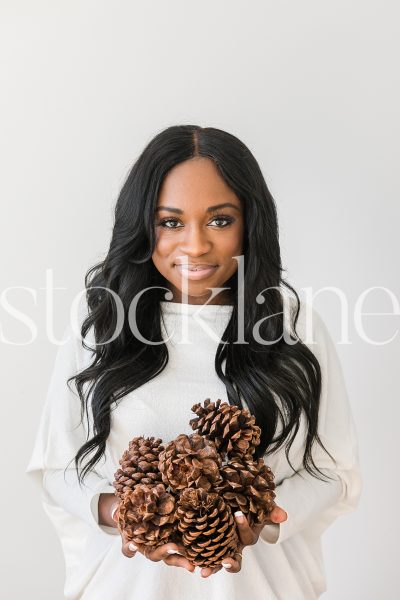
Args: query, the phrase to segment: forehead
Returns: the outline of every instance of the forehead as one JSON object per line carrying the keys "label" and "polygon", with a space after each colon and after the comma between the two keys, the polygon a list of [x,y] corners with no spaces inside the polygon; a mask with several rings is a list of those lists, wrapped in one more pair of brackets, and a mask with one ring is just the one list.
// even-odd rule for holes
{"label": "forehead", "polygon": [[162,204],[179,208],[186,210],[192,210],[197,207],[206,208],[211,205],[228,201],[236,205],[240,208],[241,204],[239,199],[234,192],[226,183],[219,172],[217,167],[214,162],[210,159],[202,157],[197,157],[181,163],[172,168],[166,176],[163,181],[158,198],[158,207]]}

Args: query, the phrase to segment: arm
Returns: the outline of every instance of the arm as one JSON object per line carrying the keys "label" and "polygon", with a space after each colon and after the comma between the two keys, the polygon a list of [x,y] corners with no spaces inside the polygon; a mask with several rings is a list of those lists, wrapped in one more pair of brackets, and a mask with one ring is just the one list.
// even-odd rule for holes
{"label": "arm", "polygon": [[299,317],[297,330],[300,336],[316,356],[321,366],[322,382],[318,428],[321,441],[336,460],[336,465],[316,442],[312,451],[315,464],[334,480],[324,481],[313,476],[303,469],[282,481],[276,488],[276,503],[288,513],[288,519],[283,523],[266,525],[259,536],[266,542],[274,544],[283,542],[300,531],[306,529],[314,535],[319,535],[340,515],[352,511],[357,507],[362,487],[356,431],[349,402],[342,369],[335,345],[322,319],[315,310],[311,310],[312,322],[312,340],[305,339],[304,307]]}
{"label": "arm", "polygon": [[288,518],[282,523],[265,525],[260,534],[260,538],[269,543],[276,544],[284,541],[304,528],[309,524],[314,523],[315,519],[326,513],[339,502],[343,494],[343,484],[340,478],[327,482],[316,479],[303,469],[300,472],[284,480],[276,489],[276,496],[277,504],[287,512]]}
{"label": "arm", "polygon": [[[67,379],[87,366],[89,352],[82,348],[81,340],[75,336],[71,325],[67,325],[63,337],[64,343],[59,346],[47,392],[46,400],[41,417],[32,454],[26,471],[42,490],[42,501],[60,506],[68,513],[81,519],[88,524],[107,533],[118,533],[114,527],[109,527],[110,523],[106,515],[102,500],[100,514],[101,520],[99,524],[99,499],[102,494],[113,494],[115,490],[108,480],[94,470],[85,477],[83,484],[79,485],[74,466],[69,466],[77,451],[87,439],[87,422],[80,423],[80,400],[73,382],[67,387]],[[93,340],[88,336],[89,346]],[[106,504],[109,508],[110,498]]]}
{"label": "arm", "polygon": [[67,512],[79,518],[92,527],[112,535],[119,534],[115,523],[111,517],[111,513],[118,500],[114,493],[114,489],[107,480],[102,478],[93,471],[86,476],[80,488],[75,469],[67,469],[66,472],[60,468],[59,470],[45,470],[43,476],[43,487],[53,501]]}

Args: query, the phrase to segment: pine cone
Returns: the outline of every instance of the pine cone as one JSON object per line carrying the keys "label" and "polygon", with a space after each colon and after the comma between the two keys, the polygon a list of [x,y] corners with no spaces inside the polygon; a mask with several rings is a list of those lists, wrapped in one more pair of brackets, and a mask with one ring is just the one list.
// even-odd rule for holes
{"label": "pine cone", "polygon": [[122,467],[115,472],[113,485],[116,490],[115,494],[121,499],[125,492],[132,491],[139,483],[151,485],[157,483],[162,483],[161,475],[158,468],[159,454],[165,447],[161,445],[162,440],[154,437],[148,438],[141,436],[132,439],[129,443],[129,449],[124,452],[119,462]]}
{"label": "pine cone", "polygon": [[197,418],[190,420],[190,424],[193,430],[197,430],[198,433],[214,441],[217,449],[223,458],[232,456],[236,454],[241,456],[250,455],[254,453],[256,447],[260,442],[261,428],[255,425],[255,417],[246,409],[242,409],[217,399],[216,403],[211,402],[209,397],[204,402],[204,407],[199,403],[193,406],[191,410],[197,414]]}
{"label": "pine cone", "polygon": [[178,520],[178,529],[182,534],[182,542],[186,549],[187,557],[194,565],[203,567],[220,565],[222,559],[228,556],[233,556],[239,545],[239,540],[233,515],[229,506],[217,493],[208,493],[201,489],[187,488],[182,491],[177,503],[176,513]]}
{"label": "pine cone", "polygon": [[270,468],[264,462],[261,457],[256,462],[251,458],[235,456],[228,464],[222,466],[221,471],[223,482],[215,487],[215,492],[219,493],[229,504],[233,512],[240,510],[247,516],[250,526],[263,523],[268,517],[269,512],[274,508],[275,504],[274,499],[276,495],[273,490],[275,489],[274,476]]}
{"label": "pine cone", "polygon": [[160,453],[159,468],[162,475],[162,479],[166,486],[170,486],[174,493],[188,487],[193,487],[202,488],[206,491],[211,490],[213,485],[221,482],[220,469],[222,462],[214,443],[197,434],[193,434],[189,435],[181,434],[174,440],[167,444],[166,448]]}
{"label": "pine cone", "polygon": [[177,519],[175,509],[175,497],[167,492],[163,483],[153,485],[138,484],[133,491],[126,492],[122,498],[116,513],[118,517],[118,527],[120,531],[124,531],[128,539],[136,543],[156,547],[169,542],[177,527]]}

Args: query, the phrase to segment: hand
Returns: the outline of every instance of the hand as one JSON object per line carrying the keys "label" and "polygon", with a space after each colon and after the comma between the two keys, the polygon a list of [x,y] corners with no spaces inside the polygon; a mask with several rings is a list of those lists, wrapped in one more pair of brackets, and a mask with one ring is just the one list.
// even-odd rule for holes
{"label": "hand", "polygon": [[164,544],[154,549],[144,544],[138,544],[128,540],[125,532],[121,532],[121,536],[123,541],[122,549],[122,553],[126,556],[130,558],[136,555],[137,551],[153,562],[158,562],[162,560],[168,565],[186,568],[188,571],[193,573],[195,570],[195,566],[186,557],[185,549],[183,545],[175,543],[170,543]]}
{"label": "hand", "polygon": [[[237,552],[241,554],[244,547],[250,545],[254,545],[258,540],[260,534],[263,528],[266,524],[279,523],[284,522],[287,518],[287,513],[283,509],[276,505],[271,511],[268,518],[264,523],[250,527],[247,518],[239,511],[234,514],[236,521],[240,542]],[[240,571],[242,559],[239,554],[235,554],[234,557],[227,557],[222,559],[222,564],[214,568],[208,567],[201,569],[201,577],[207,577],[219,571],[223,566],[229,573],[236,573]]]}
{"label": "hand", "polygon": [[[158,562],[162,560],[169,566],[176,566],[185,568],[191,572],[195,572],[195,566],[186,557],[185,549],[183,545],[175,543],[164,544],[154,549],[144,544],[136,544],[129,539],[124,531],[120,530],[120,532],[122,539],[122,552],[126,557],[131,558],[135,556],[137,551],[141,553],[147,558],[155,562]],[[118,517],[116,513],[114,513],[113,520],[118,523]]]}

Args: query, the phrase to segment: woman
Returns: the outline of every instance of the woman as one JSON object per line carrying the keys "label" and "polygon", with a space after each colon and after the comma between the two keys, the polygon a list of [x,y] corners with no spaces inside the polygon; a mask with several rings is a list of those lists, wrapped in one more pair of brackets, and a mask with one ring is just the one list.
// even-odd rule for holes
{"label": "woman", "polygon": [[[78,319],[83,344],[71,325],[67,329],[67,343],[60,347],[28,472],[37,473],[43,485],[43,504],[60,537],[66,561],[65,597],[72,600],[173,599],[177,598],[313,600],[326,589],[320,543],[321,534],[337,516],[356,508],[361,489],[356,436],[340,363],[333,343],[320,316],[311,307],[302,305],[296,292],[282,277],[276,208],[256,160],[242,142],[222,130],[192,126],[174,126],[163,131],[150,142],[132,168],[117,200],[111,244],[105,260],[91,269],[86,276],[86,301]],[[159,437],[166,443],[182,433],[190,434],[191,407],[209,396],[251,410],[262,433],[255,457],[263,457],[275,475],[276,506],[263,526],[250,527],[244,515],[235,514],[240,543],[239,553],[224,558],[218,567],[195,569],[181,545],[168,543],[150,552],[120,536],[114,517],[118,502],[112,484],[122,454],[134,436]],[[67,387],[66,381],[75,383],[75,391]]]}

